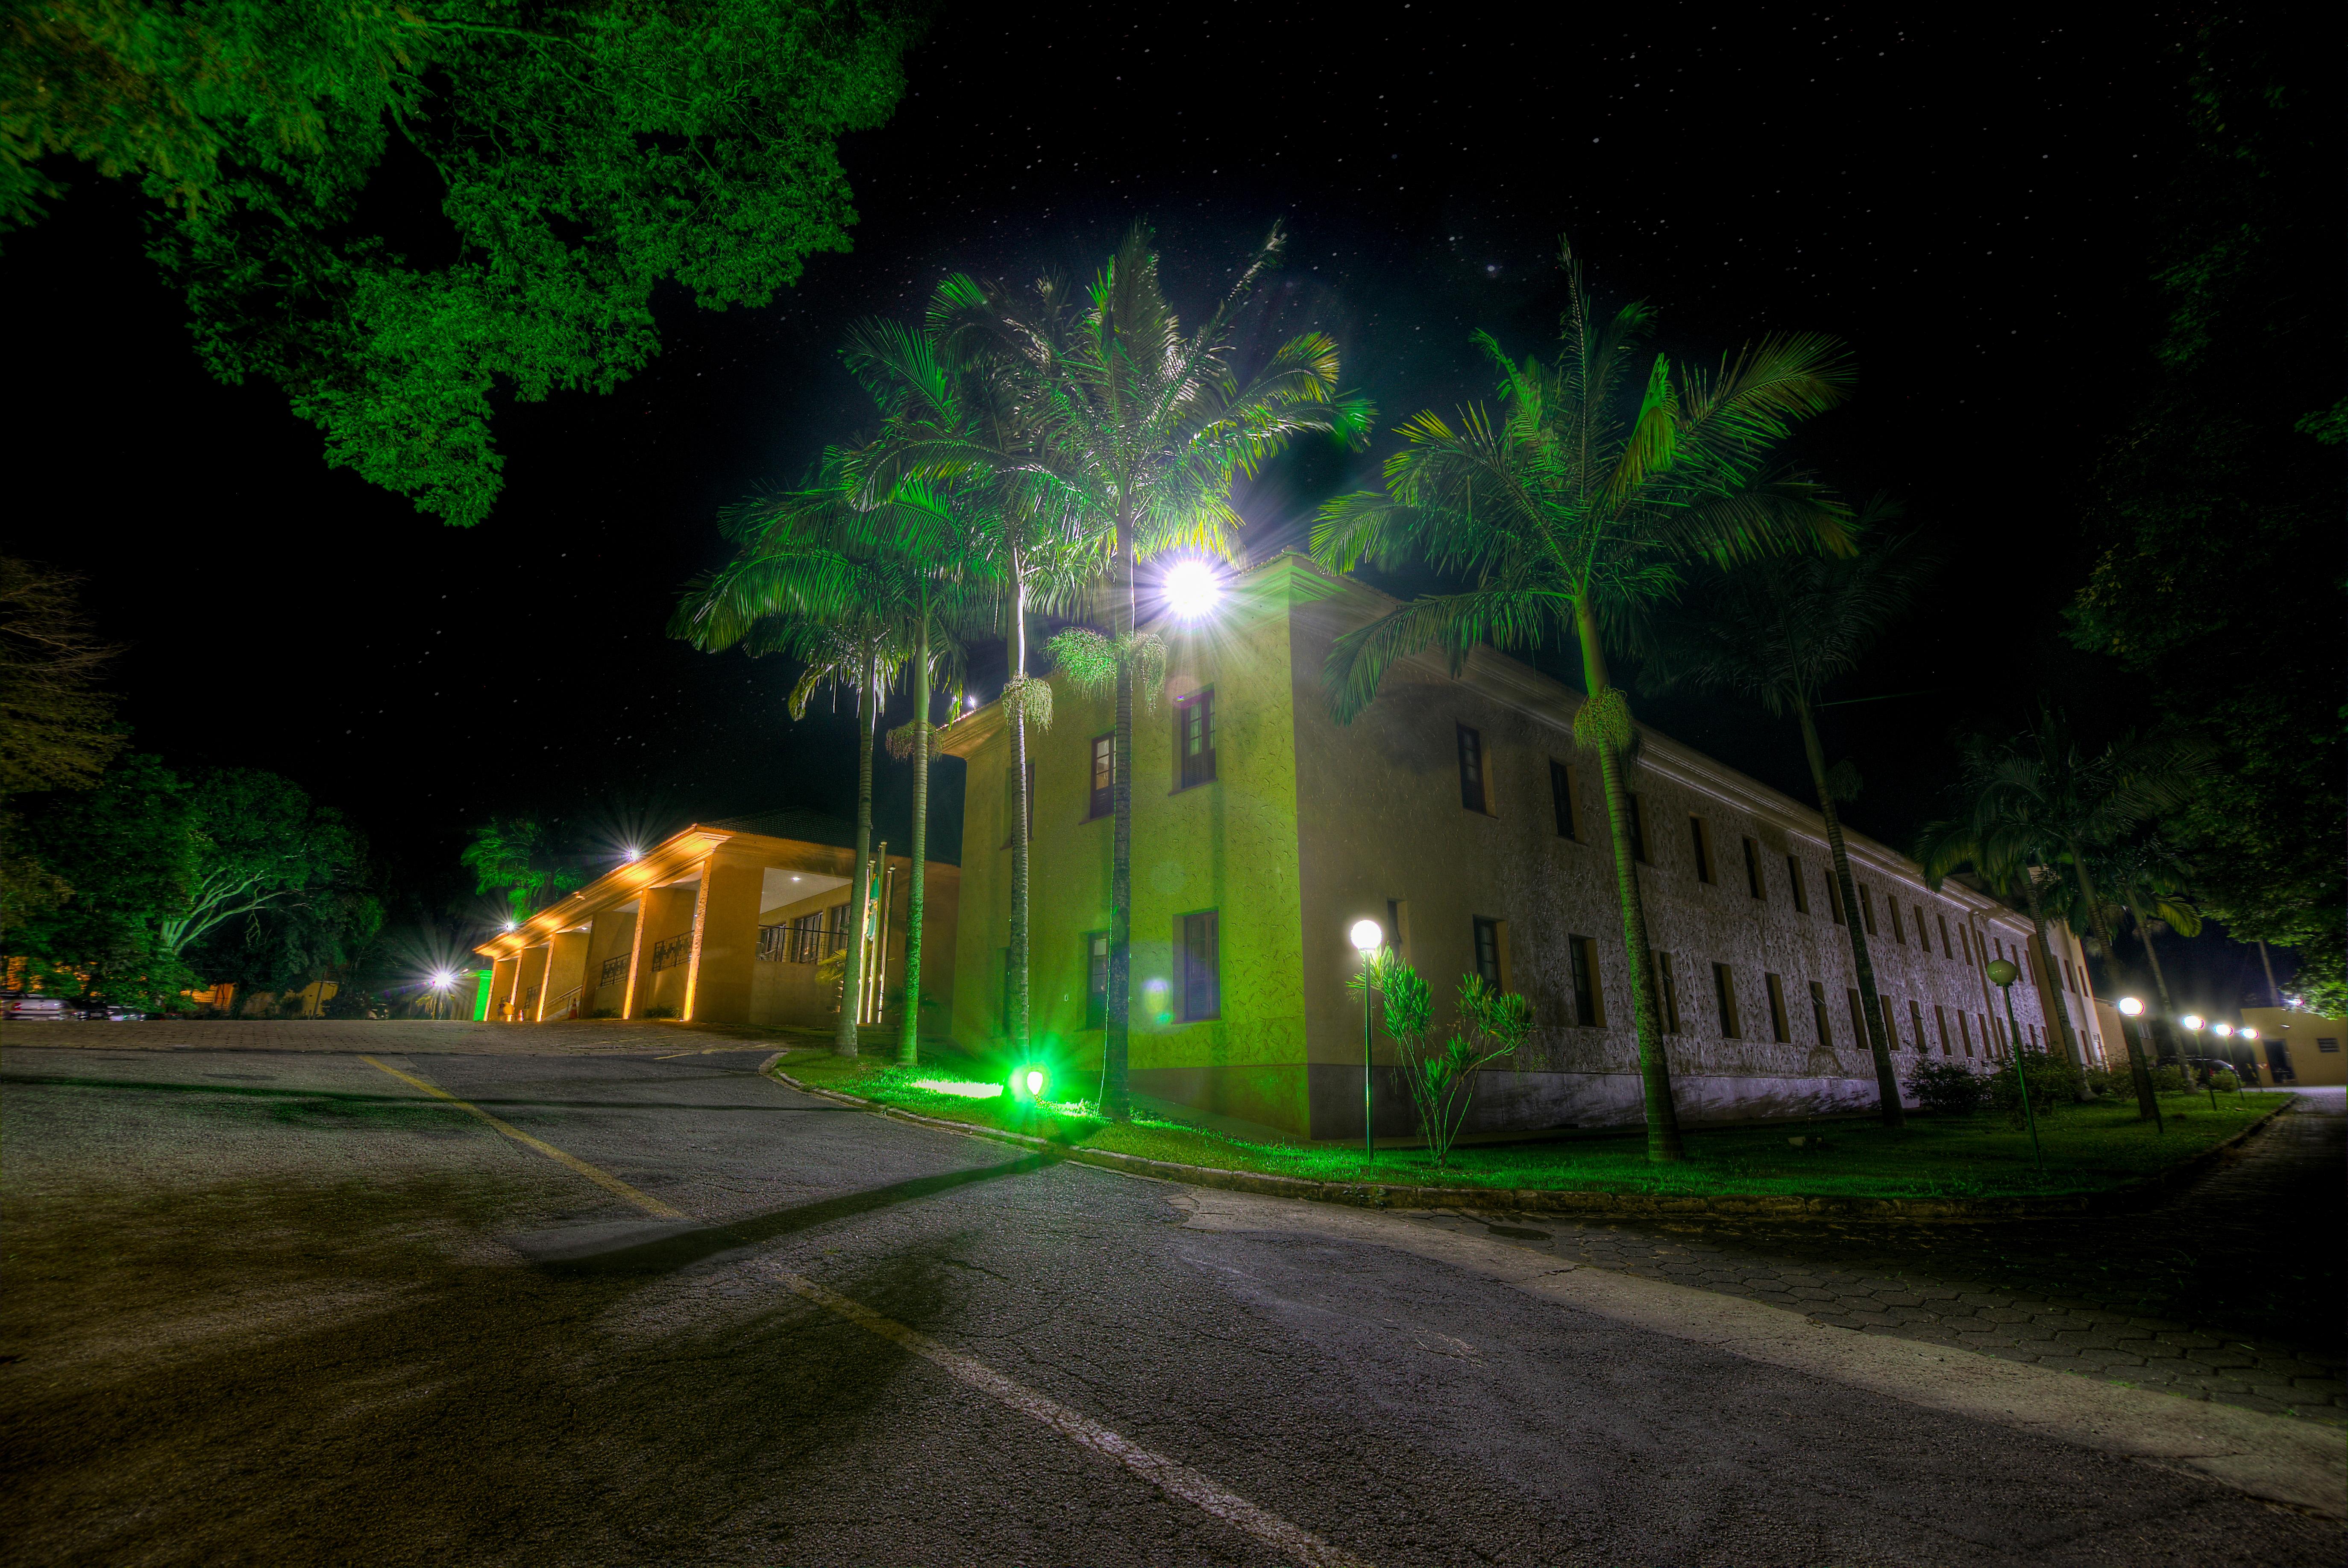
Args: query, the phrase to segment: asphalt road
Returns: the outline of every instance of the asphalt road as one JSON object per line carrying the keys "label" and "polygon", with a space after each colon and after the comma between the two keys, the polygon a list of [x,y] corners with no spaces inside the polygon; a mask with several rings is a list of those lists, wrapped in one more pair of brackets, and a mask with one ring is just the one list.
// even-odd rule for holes
{"label": "asphalt road", "polygon": [[0,1059],[5,1292],[0,1295],[0,1562],[14,1563],[1241,1563],[1973,1564],[2338,1563],[2341,1527],[2196,1477],[1958,1416],[1563,1305],[1443,1261],[1336,1236],[1196,1227],[1184,1191],[828,1106],[756,1076],[763,1048],[683,1057],[379,1056],[590,1167],[582,1172],[353,1055],[24,1048]]}

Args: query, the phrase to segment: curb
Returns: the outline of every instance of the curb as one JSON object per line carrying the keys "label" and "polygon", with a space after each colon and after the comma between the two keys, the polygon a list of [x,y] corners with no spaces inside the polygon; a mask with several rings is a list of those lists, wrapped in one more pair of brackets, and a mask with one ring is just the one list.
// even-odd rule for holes
{"label": "curb", "polygon": [[799,1092],[906,1123],[996,1141],[1123,1173],[1204,1188],[1377,1209],[1459,1209],[1569,1214],[1597,1218],[1644,1218],[1694,1215],[1885,1222],[1972,1222],[2125,1212],[2142,1208],[2228,1157],[2295,1103],[2296,1096],[2285,1099],[2236,1135],[2155,1177],[2101,1192],[2059,1196],[1987,1199],[1880,1199],[1764,1194],[1701,1196],[1488,1188],[1474,1189],[1331,1182],[1191,1165],[1055,1143],[1048,1140],[970,1123],[930,1117],[806,1083],[777,1069],[781,1052],[760,1070]]}

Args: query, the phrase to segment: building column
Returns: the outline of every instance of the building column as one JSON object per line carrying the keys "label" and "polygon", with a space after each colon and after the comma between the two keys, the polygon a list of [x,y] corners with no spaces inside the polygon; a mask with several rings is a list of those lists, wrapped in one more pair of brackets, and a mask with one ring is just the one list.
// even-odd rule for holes
{"label": "building column", "polygon": [[536,1014],[538,1022],[561,1015],[557,1009],[570,993],[581,986],[590,934],[584,931],[564,931],[554,934],[550,940],[546,975]]}
{"label": "building column", "polygon": [[550,944],[543,943],[526,950],[519,955],[515,985],[516,1018],[534,1020],[543,994]]}
{"label": "building column", "polygon": [[[663,983],[666,971],[654,971],[655,950],[662,942],[682,935],[689,937],[699,890],[698,881],[692,884],[647,889],[640,899],[627,1016],[641,1019],[656,1005],[676,1006],[681,1018],[685,988],[681,982],[665,987]],[[675,993],[671,1001],[663,1005],[661,998],[664,990]]]}
{"label": "building column", "polygon": [[745,1023],[749,1019],[765,866],[762,861],[747,853],[731,853],[720,849],[705,861],[695,909],[692,944],[682,1018],[694,1021]]}
{"label": "building column", "polygon": [[[627,962],[633,955],[637,907],[633,903],[601,911],[589,921],[587,954],[582,968],[582,998],[589,1013],[604,1006],[623,1012],[626,1000]],[[603,966],[616,957],[622,961],[619,973],[608,986],[602,982]]]}

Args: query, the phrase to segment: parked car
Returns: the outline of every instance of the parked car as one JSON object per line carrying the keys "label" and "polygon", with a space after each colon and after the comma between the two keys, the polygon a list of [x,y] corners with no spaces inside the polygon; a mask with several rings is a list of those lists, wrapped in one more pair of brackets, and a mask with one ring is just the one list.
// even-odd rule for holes
{"label": "parked car", "polygon": [[36,993],[0,992],[0,1021],[14,1022],[47,1021],[66,1021],[79,1017],[79,1010],[67,998]]}
{"label": "parked car", "polygon": [[122,1006],[98,1003],[82,1006],[78,1016],[85,1021],[118,1022],[144,1021],[151,1016],[148,1013]]}

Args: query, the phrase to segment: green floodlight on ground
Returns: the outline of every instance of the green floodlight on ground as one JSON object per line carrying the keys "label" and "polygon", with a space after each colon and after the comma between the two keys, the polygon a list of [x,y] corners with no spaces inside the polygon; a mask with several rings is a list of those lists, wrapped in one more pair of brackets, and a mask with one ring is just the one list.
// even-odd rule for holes
{"label": "green floodlight on ground", "polygon": [[1027,1097],[1032,1099],[1039,1099],[1047,1080],[1045,1072],[1041,1068],[1031,1067],[1023,1071],[1022,1079]]}

